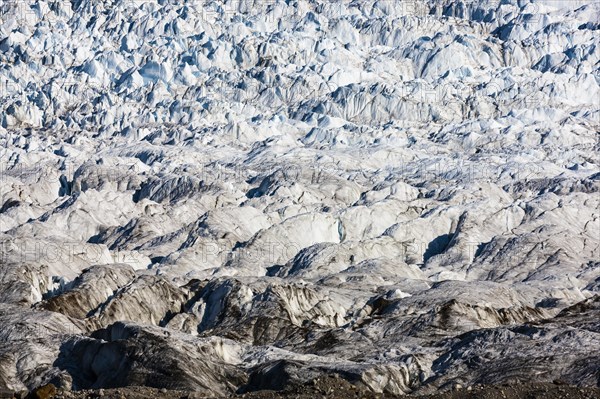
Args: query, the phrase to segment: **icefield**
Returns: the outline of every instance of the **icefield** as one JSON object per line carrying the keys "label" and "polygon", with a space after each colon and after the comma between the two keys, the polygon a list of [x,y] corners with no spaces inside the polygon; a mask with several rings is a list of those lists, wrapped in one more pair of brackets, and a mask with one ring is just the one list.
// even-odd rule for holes
{"label": "icefield", "polygon": [[215,397],[301,385],[332,374],[373,394],[426,394],[479,385],[558,381],[582,387],[600,387],[600,3],[596,0],[12,0],[0,0],[0,391],[29,391],[49,384],[66,391],[137,386],[188,391]]}

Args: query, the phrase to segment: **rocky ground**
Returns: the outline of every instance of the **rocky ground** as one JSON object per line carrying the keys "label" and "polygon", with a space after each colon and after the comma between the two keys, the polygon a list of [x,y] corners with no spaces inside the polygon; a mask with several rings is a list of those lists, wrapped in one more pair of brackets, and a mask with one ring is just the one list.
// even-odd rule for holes
{"label": "rocky ground", "polygon": [[334,373],[372,395],[437,394],[461,386],[512,384],[548,384],[558,380],[576,388],[549,387],[554,393],[600,386],[600,2],[589,0],[405,0],[210,0],[0,1],[0,390],[29,391],[51,383],[65,392],[139,386],[225,397],[240,392],[286,391]]}
{"label": "rocky ground", "polygon": [[[299,387],[292,387],[284,391],[261,391],[236,395],[227,397],[234,399],[305,399],[324,398],[337,399],[360,398],[371,399],[394,398],[447,399],[595,399],[600,397],[600,389],[566,386],[559,383],[551,384],[507,384],[499,386],[486,386],[478,385],[471,387],[465,387],[455,386],[452,391],[438,394],[413,396],[400,396],[385,394],[377,394],[364,388],[353,385],[341,378],[333,376],[325,376]],[[190,392],[161,390],[144,387],[128,387],[130,388],[109,389],[75,392],[56,391],[54,398],[59,399],[180,399],[203,399],[212,397]],[[40,393],[39,398],[47,398]],[[39,394],[32,393],[34,398]]]}

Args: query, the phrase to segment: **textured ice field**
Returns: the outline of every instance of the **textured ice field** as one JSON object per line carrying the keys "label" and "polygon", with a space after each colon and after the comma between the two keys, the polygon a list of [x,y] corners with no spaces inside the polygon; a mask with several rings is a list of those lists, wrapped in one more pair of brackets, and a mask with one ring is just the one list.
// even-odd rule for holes
{"label": "textured ice field", "polygon": [[0,1],[0,388],[23,390],[49,383],[73,389],[144,385],[225,395],[241,390],[276,389],[332,373],[379,393],[426,392],[481,383],[562,381],[587,386],[600,386],[600,4],[595,0],[414,0],[16,1]]}

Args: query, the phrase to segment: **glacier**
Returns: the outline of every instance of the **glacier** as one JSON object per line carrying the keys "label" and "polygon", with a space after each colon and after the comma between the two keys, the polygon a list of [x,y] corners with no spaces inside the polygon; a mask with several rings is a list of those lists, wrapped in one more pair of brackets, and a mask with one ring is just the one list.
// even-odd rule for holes
{"label": "glacier", "polygon": [[216,396],[303,384],[325,375],[336,375],[377,394],[425,394],[479,384],[562,381],[572,385],[600,387],[600,3],[592,0],[105,0],[0,0],[0,389],[27,391],[50,383],[65,390],[142,386],[193,391]]}

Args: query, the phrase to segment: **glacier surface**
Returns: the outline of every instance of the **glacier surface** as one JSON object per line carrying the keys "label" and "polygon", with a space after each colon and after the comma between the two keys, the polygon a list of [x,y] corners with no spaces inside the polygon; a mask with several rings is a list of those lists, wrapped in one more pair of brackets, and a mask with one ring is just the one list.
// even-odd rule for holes
{"label": "glacier surface", "polygon": [[0,1],[0,388],[18,391],[50,383],[70,390],[138,385],[193,390],[216,396],[257,389],[276,389],[333,373],[379,393],[426,393],[461,385],[560,380],[573,384],[600,386],[600,3],[592,0],[198,0]]}

